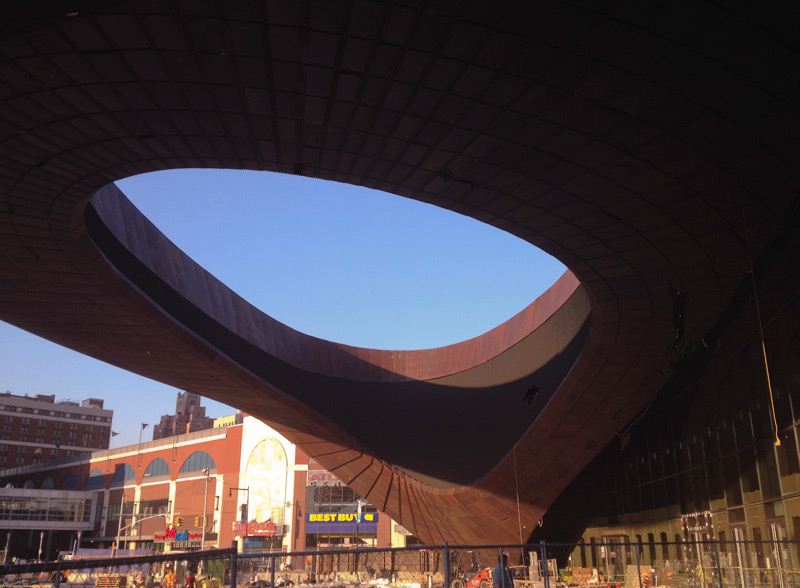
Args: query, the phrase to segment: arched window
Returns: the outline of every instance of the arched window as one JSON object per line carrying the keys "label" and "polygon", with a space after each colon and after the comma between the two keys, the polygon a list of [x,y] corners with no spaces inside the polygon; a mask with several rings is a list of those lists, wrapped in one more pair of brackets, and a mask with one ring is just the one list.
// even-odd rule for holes
{"label": "arched window", "polygon": [[258,521],[270,520],[277,524],[283,524],[286,504],[287,456],[282,444],[276,438],[265,438],[255,446],[248,458],[244,486],[260,490],[249,495],[250,516],[255,516]]}
{"label": "arched window", "polygon": [[59,485],[59,489],[64,490],[78,490],[79,488],[78,481],[75,475],[71,473],[69,473],[62,479]]}
{"label": "arched window", "polygon": [[84,484],[84,490],[89,491],[105,489],[106,483],[106,479],[102,470],[96,468],[91,471]]}
{"label": "arched window", "polygon": [[34,487],[34,483],[33,481],[29,479],[30,480],[26,480],[22,487],[22,488],[29,489],[33,489]]}
{"label": "arched window", "polygon": [[117,488],[135,484],[135,470],[128,464],[123,464],[118,466],[111,483],[111,488]]}
{"label": "arched window", "polygon": [[55,489],[55,487],[54,480],[50,477],[48,477],[43,480],[41,487],[41,489]]}
{"label": "arched window", "polygon": [[209,473],[216,473],[216,466],[211,456],[204,451],[197,451],[188,457],[182,466],[179,472],[179,477],[185,477],[208,468]]}
{"label": "arched window", "polygon": [[148,466],[144,474],[142,483],[145,483],[168,479],[170,478],[170,471],[168,463],[162,458],[156,458]]}

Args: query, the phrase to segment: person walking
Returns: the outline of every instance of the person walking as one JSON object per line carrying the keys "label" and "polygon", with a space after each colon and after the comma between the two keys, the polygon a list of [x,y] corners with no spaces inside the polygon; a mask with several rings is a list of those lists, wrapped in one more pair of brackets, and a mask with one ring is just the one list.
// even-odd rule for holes
{"label": "person walking", "polygon": [[164,581],[166,588],[175,588],[177,579],[175,574],[173,570],[169,568],[165,576]]}
{"label": "person walking", "polygon": [[492,575],[493,581],[493,588],[514,588],[514,584],[508,566],[509,559],[508,554],[504,553],[497,558],[499,562]]}

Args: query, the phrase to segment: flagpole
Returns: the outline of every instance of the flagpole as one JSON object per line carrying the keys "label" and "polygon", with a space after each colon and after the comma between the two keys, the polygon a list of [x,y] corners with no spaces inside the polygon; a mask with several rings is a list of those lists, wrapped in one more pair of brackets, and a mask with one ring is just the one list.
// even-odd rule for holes
{"label": "flagpole", "polygon": [[149,425],[145,423],[141,423],[138,446],[137,467],[141,467],[142,463],[142,453],[141,449],[142,435],[144,429]]}

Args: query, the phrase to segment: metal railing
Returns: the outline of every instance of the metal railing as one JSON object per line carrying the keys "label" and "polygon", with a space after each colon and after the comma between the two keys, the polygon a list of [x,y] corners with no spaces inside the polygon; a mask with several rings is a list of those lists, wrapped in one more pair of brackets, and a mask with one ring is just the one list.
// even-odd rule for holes
{"label": "metal railing", "polygon": [[[686,588],[723,588],[800,587],[800,543],[791,541],[698,541],[646,543],[607,540],[601,543],[470,546],[446,545],[387,549],[367,548],[316,549],[297,552],[237,552],[235,545],[228,549],[115,557],[90,555],[82,551],[73,559],[70,554],[51,562],[24,562],[0,564],[0,578],[5,586],[33,586],[115,588],[185,588],[188,575],[194,578],[194,588],[267,588],[310,585],[347,586],[373,585],[409,588],[561,588],[566,586],[628,588],[663,587]],[[504,554],[508,557],[507,576],[497,566]],[[501,585],[505,580],[514,586]]]}

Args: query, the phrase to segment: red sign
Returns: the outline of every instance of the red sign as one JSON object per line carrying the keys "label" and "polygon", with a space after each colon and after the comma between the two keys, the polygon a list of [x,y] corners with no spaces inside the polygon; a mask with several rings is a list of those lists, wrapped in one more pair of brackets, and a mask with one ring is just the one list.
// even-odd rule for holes
{"label": "red sign", "polygon": [[162,542],[171,541],[186,541],[196,539],[202,539],[202,533],[190,533],[187,531],[179,531],[174,527],[168,525],[165,529],[164,533],[156,533],[153,535],[154,541]]}
{"label": "red sign", "polygon": [[246,536],[264,536],[271,537],[275,536],[276,530],[276,526],[272,521],[260,522],[253,521],[246,524],[241,522],[234,522],[233,525],[234,534],[239,537]]}

